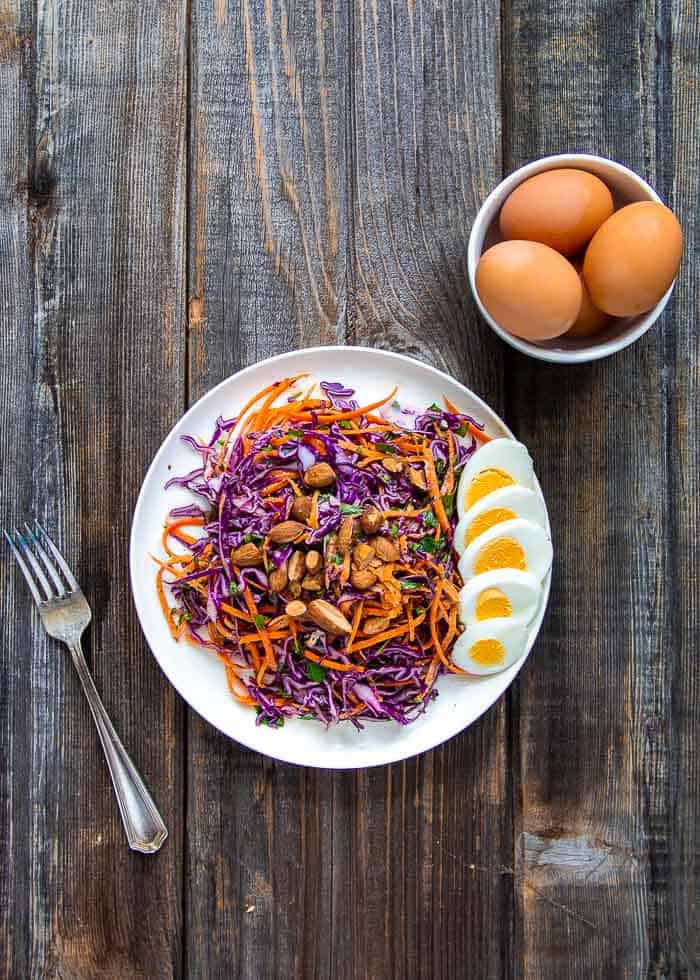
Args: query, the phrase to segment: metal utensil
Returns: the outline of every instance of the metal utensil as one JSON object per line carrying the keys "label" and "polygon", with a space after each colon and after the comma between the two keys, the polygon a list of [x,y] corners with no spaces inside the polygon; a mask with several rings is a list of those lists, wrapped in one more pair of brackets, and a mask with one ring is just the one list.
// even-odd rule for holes
{"label": "metal utensil", "polygon": [[65,643],[70,651],[98,730],[130,848],[143,853],[157,852],[167,837],[167,829],[145,785],[117,735],[96,689],[82,652],[81,638],[91,619],[91,611],[83,592],[65,560],[43,527],[35,520],[36,532],[25,522],[25,535],[14,529],[12,534],[4,533],[36,603],[45,629],[50,636]]}

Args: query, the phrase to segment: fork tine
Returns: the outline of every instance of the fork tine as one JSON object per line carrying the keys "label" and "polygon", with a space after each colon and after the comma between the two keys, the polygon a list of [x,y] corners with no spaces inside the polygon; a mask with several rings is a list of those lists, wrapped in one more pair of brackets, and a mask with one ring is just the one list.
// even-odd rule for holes
{"label": "fork tine", "polygon": [[24,556],[33,570],[35,577],[38,578],[46,593],[47,599],[54,598],[54,591],[43,569],[32,551],[28,542],[21,532],[14,528],[14,535]]}
{"label": "fork tine", "polygon": [[67,582],[72,590],[80,590],[80,586],[67,563],[58,549],[42,525],[35,518],[35,524],[38,529],[45,544],[47,545],[65,576]]}
{"label": "fork tine", "polygon": [[56,587],[59,598],[65,594],[66,589],[54,565],[34,532],[26,521],[24,525],[29,537],[36,551],[43,562],[45,568],[48,572]]}
{"label": "fork tine", "polygon": [[37,604],[43,603],[45,600],[40,594],[33,577],[19,550],[16,546],[12,538],[7,531],[3,531],[4,535],[23,574],[34,599]]}

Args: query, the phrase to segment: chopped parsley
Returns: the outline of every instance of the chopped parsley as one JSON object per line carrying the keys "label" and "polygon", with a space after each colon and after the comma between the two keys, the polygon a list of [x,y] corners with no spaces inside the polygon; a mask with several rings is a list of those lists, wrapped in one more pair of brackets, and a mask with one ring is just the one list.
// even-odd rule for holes
{"label": "chopped parsley", "polygon": [[442,497],[442,500],[445,511],[448,518],[452,518],[454,513],[455,501],[455,494],[453,493],[451,494],[447,494]]}
{"label": "chopped parsley", "polygon": [[352,428],[352,423],[351,421],[346,419],[347,420],[340,420],[338,424],[341,429],[347,430]]}
{"label": "chopped parsley", "polygon": [[352,515],[354,516],[363,514],[363,508],[356,505],[345,503],[341,503],[340,508],[341,514],[346,515]]}
{"label": "chopped parsley", "polygon": [[389,531],[392,538],[397,538],[399,534],[399,529],[397,524],[393,523],[390,527]]}
{"label": "chopped parsley", "polygon": [[397,450],[395,449],[397,448],[385,442],[377,442],[375,445],[378,450],[387,454],[395,454]]}
{"label": "chopped parsley", "polygon": [[254,617],[254,621],[255,625],[258,629],[262,629],[265,627],[267,620],[265,616],[261,614],[256,614]]}
{"label": "chopped parsley", "polygon": [[426,511],[423,516],[423,522],[424,526],[429,528],[433,528],[437,527],[437,521],[435,516],[432,510],[430,511]]}
{"label": "chopped parsley", "polygon": [[306,661],[306,669],[308,677],[313,681],[319,683],[325,679],[326,673],[326,669],[319,664],[312,661]]}
{"label": "chopped parsley", "polygon": [[456,435],[463,437],[467,435],[468,429],[468,422],[463,422],[455,431]]}
{"label": "chopped parsley", "polygon": [[229,582],[229,595],[234,596],[240,594],[241,590],[238,584],[234,582]]}
{"label": "chopped parsley", "polygon": [[423,584],[414,580],[407,579],[400,582],[401,588],[406,591],[414,590],[420,588]]}
{"label": "chopped parsley", "polygon": [[438,541],[430,535],[424,535],[419,542],[419,547],[423,550],[431,554],[435,554],[438,550],[440,546]]}
{"label": "chopped parsley", "polygon": [[272,720],[265,716],[260,719],[260,725],[266,725],[270,727],[275,727],[280,728],[284,726],[284,717],[281,715],[276,718],[277,719]]}
{"label": "chopped parsley", "polygon": [[442,412],[442,411],[441,407],[436,403],[434,402],[428,407],[427,411],[430,412]]}

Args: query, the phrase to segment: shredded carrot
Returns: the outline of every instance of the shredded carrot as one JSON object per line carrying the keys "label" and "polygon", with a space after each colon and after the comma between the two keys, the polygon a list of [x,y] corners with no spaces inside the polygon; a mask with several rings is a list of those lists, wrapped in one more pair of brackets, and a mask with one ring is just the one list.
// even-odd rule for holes
{"label": "shredded carrot", "polygon": [[[467,429],[475,438],[483,443],[490,442],[493,437],[489,436],[482,430],[475,426],[470,422],[466,422]],[[452,413],[462,415],[464,414],[445,396],[443,396],[447,409]]]}
{"label": "shredded carrot", "polygon": [[411,603],[409,602],[406,607],[407,613],[408,626],[409,638],[410,642],[415,642],[415,624],[412,611]]}
{"label": "shredded carrot", "polygon": [[161,567],[156,574],[156,582],[157,592],[162,611],[168,625],[169,630],[173,638],[177,638],[177,629],[173,621],[172,612],[165,596],[163,584],[163,574],[164,570]]}
{"label": "shredded carrot", "polygon": [[426,450],[424,454],[424,458],[428,487],[431,495],[436,516],[444,532],[448,535],[452,529],[448,518],[441,498],[433,459],[430,453]]}
{"label": "shredded carrot", "polygon": [[234,697],[238,702],[247,706],[253,706],[257,703],[249,694],[246,686],[237,674],[233,667],[227,665],[226,673],[229,690]]}
{"label": "shredded carrot", "polygon": [[363,672],[366,668],[360,665],[351,664],[326,658],[322,658],[306,648],[304,652],[304,657],[328,669],[332,669],[344,672],[352,671]]}
{"label": "shredded carrot", "polygon": [[312,496],[311,507],[308,521],[311,528],[315,530],[318,528],[318,507],[319,491],[315,490]]}
{"label": "shredded carrot", "polygon": [[[372,647],[376,645],[380,645],[388,640],[394,639],[405,634],[408,629],[407,624],[392,628],[367,639],[356,642],[347,647],[347,652],[354,652]],[[421,614],[415,621],[416,626],[420,625],[425,618],[425,614]]]}
{"label": "shredded carrot", "polygon": [[[259,642],[262,634],[259,632],[252,634],[245,634],[239,637],[238,642],[242,645],[247,645],[251,643]],[[264,635],[269,641],[274,640],[285,639],[288,634],[284,631],[278,631],[266,630]]]}
{"label": "shredded carrot", "polygon": [[261,497],[268,497],[275,493],[275,492],[288,484],[289,480],[285,478],[273,482],[263,489],[261,492]]}
{"label": "shredded carrot", "polygon": [[226,613],[247,622],[252,623],[253,621],[252,617],[244,613],[231,605],[221,602],[221,609]]}
{"label": "shredded carrot", "polygon": [[348,639],[348,649],[351,647],[358,631],[360,623],[363,613],[364,601],[360,600],[356,605],[353,617],[351,633]]}
{"label": "shredded carrot", "polygon": [[[256,628],[265,652],[265,656],[261,670],[264,674],[264,669],[268,666],[274,666],[275,662],[274,652],[266,628],[257,626],[256,622]],[[258,614],[256,607],[248,586],[242,591],[248,611],[254,623]]]}
{"label": "shredded carrot", "polygon": [[[169,546],[168,542],[168,538],[182,527],[189,526],[202,526],[205,522],[204,517],[198,517],[194,516],[180,519],[166,526],[163,532],[162,539],[162,544],[167,553],[172,557],[177,556],[177,552],[173,551]],[[183,532],[179,532],[179,537],[190,545],[194,544],[197,539]]]}
{"label": "shredded carrot", "polygon": [[351,411],[339,412],[335,412],[329,415],[324,415],[319,412],[318,419],[320,423],[327,423],[336,422],[358,418],[368,415],[375,409],[382,406],[394,398],[398,390],[398,385],[393,388],[391,392],[383,398],[371,404]]}

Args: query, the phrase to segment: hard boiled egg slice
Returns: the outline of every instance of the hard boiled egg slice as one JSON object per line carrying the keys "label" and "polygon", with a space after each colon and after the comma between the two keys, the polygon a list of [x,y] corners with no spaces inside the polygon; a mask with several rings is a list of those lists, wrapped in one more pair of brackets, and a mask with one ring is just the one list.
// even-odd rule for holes
{"label": "hard boiled egg slice", "polygon": [[528,632],[525,626],[506,619],[490,619],[472,624],[457,638],[452,650],[452,659],[457,666],[472,674],[492,674],[507,668],[525,654],[527,645]]}
{"label": "hard boiled egg slice", "polygon": [[510,622],[525,625],[529,624],[534,617],[538,607],[542,591],[540,583],[536,577],[530,573],[512,569],[498,569],[474,577],[460,592],[460,619],[467,627],[474,622],[488,621],[496,619],[506,619]]}
{"label": "hard boiled egg slice", "polygon": [[541,497],[535,491],[522,486],[508,486],[492,492],[483,497],[463,514],[456,527],[454,537],[454,546],[459,555],[463,554],[466,548],[474,539],[494,525],[510,519],[521,518],[530,520],[544,528],[546,524],[545,509]]}
{"label": "hard boiled egg slice", "polygon": [[532,460],[525,446],[511,439],[503,438],[492,440],[477,450],[467,462],[460,477],[456,502],[460,519],[466,511],[485,496],[502,487],[517,485],[532,489],[534,482],[534,472]]}
{"label": "hard boiled egg slice", "polygon": [[459,562],[458,568],[465,584],[478,575],[498,569],[509,568],[531,573],[540,583],[548,571],[552,562],[553,552],[551,540],[544,529],[530,520],[519,518],[498,523],[477,537],[467,548]]}

